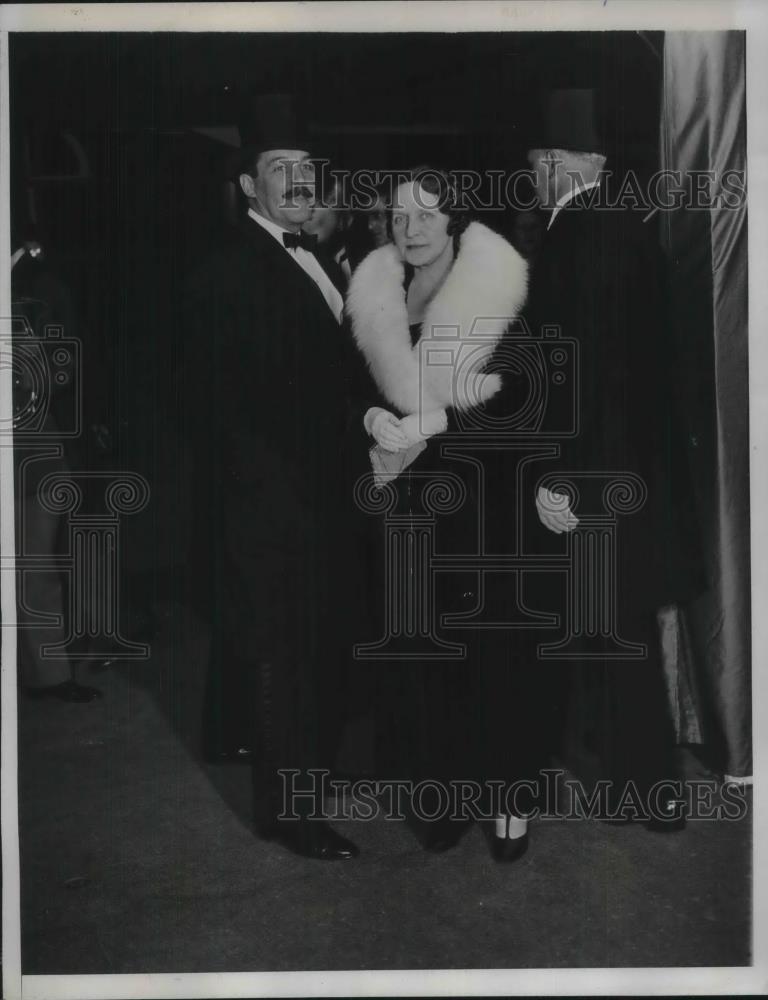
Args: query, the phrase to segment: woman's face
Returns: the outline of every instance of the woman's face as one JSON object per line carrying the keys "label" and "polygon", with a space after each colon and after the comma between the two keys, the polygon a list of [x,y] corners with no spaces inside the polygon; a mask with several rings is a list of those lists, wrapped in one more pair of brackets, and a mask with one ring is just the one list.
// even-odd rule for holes
{"label": "woman's face", "polygon": [[445,251],[452,239],[447,232],[449,217],[438,210],[438,195],[427,192],[419,185],[410,182],[400,185],[395,191],[392,213],[392,231],[394,242],[404,260],[415,267],[424,267],[436,261]]}

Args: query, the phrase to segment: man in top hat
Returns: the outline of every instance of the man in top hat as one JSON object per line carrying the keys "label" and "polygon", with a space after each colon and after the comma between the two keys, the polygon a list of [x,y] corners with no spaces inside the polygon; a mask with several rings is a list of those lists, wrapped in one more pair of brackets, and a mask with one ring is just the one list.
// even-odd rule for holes
{"label": "man in top hat", "polygon": [[199,540],[213,548],[212,646],[208,690],[209,755],[215,759],[241,747],[253,770],[256,832],[312,859],[345,859],[357,855],[357,848],[318,818],[322,803],[289,794],[312,786],[307,770],[330,767],[334,733],[324,732],[322,723],[335,719],[340,669],[345,656],[344,617],[348,613],[346,555],[349,543],[344,526],[352,490],[347,448],[349,356],[341,330],[343,298],[313,252],[314,243],[301,229],[312,213],[314,173],[306,139],[286,97],[259,98],[244,125],[238,180],[245,202],[238,225],[190,281],[186,314],[190,323],[189,418],[197,457],[196,503],[207,503],[207,537]]}
{"label": "man in top hat", "polygon": [[[538,198],[550,219],[531,285],[528,310],[533,329],[558,326],[562,337],[577,341],[578,434],[562,441],[560,458],[540,471],[576,485],[578,496],[539,485],[531,499],[543,527],[541,542],[565,553],[572,532],[585,532],[592,515],[605,515],[611,503],[605,488],[610,479],[627,479],[638,494],[617,517],[615,576],[592,574],[589,581],[600,589],[599,601],[615,602],[614,634],[584,639],[582,660],[561,662],[570,719],[576,721],[581,743],[597,752],[600,777],[613,781],[612,803],[618,804],[631,779],[640,794],[653,829],[679,829],[684,823],[671,786],[653,791],[655,783],[678,779],[674,757],[675,733],[666,691],[656,617],[659,608],[692,597],[700,587],[693,502],[681,472],[686,466],[671,394],[672,346],[666,325],[662,273],[655,232],[641,221],[646,213],[622,207],[606,211],[604,185],[611,162],[610,136],[600,135],[597,95],[592,89],[550,92],[543,141],[529,152]],[[563,623],[568,610],[584,605],[583,581],[569,580],[568,603],[559,605]],[[645,656],[624,658],[614,636],[628,643],[647,648]],[[569,401],[552,392],[552,407]],[[551,643],[557,635],[538,637]]]}

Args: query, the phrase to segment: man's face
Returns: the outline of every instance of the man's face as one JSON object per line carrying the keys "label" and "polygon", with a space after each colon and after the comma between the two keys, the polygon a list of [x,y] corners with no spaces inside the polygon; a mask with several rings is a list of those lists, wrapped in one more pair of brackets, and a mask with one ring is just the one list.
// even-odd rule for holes
{"label": "man's face", "polygon": [[534,176],[534,185],[536,196],[542,208],[553,208],[556,201],[555,191],[556,187],[556,164],[553,157],[553,152],[548,149],[533,149],[528,152],[528,161]]}
{"label": "man's face", "polygon": [[377,198],[376,202],[372,209],[368,212],[367,225],[368,230],[372,237],[376,248],[383,246],[390,242],[387,226],[386,209],[382,198]]}
{"label": "man's face", "polygon": [[527,258],[535,258],[541,247],[543,239],[543,224],[539,215],[529,211],[521,211],[516,216],[513,224],[511,241],[520,254]]}
{"label": "man's face", "polygon": [[244,174],[240,176],[241,186],[245,194],[255,205],[260,214],[286,229],[295,231],[311,217],[314,200],[315,169],[307,151],[278,149],[262,152],[258,157],[254,175]]}

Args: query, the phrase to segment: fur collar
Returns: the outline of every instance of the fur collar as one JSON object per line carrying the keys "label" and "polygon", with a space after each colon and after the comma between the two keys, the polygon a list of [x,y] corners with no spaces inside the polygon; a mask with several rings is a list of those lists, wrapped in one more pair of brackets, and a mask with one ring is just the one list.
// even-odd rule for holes
{"label": "fur collar", "polygon": [[355,339],[383,396],[403,415],[453,406],[463,410],[486,401],[501,389],[500,375],[482,372],[508,325],[516,318],[525,300],[527,281],[527,263],[507,241],[480,223],[472,222],[461,236],[459,252],[444,282],[427,308],[419,341],[411,346],[404,288],[404,265],[396,248],[391,244],[371,252],[354,272],[348,293],[347,310]]}

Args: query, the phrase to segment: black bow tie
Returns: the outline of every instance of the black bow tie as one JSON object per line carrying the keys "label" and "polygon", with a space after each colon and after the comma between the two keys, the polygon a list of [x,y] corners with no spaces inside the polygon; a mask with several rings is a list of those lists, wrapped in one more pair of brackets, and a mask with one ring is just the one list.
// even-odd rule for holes
{"label": "black bow tie", "polygon": [[288,249],[295,249],[300,247],[309,252],[315,252],[317,246],[318,240],[317,236],[308,234],[302,231],[296,233],[284,232],[282,236],[284,246]]}

